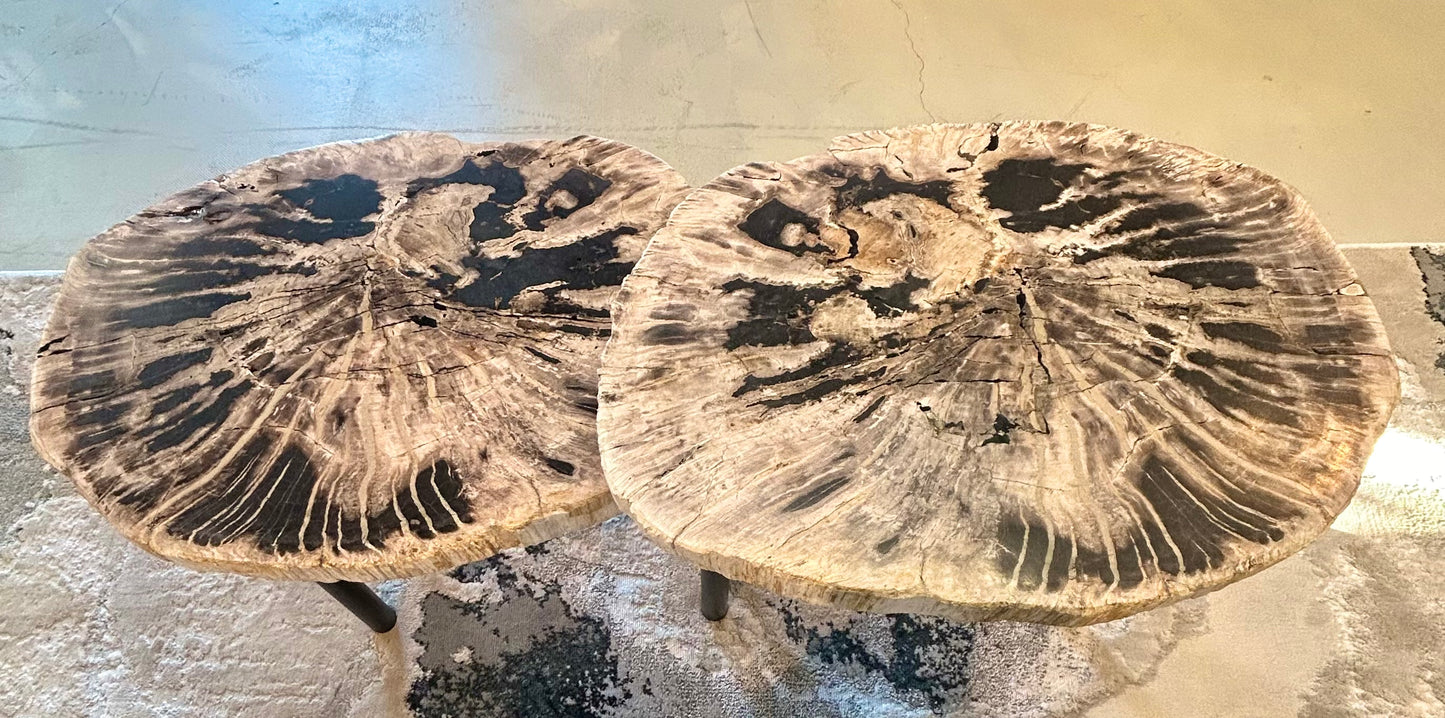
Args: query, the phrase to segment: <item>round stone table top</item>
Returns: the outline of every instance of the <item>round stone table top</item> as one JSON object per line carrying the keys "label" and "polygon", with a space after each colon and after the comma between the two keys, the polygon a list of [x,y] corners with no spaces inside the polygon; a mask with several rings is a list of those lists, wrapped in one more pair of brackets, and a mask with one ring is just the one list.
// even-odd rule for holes
{"label": "round stone table top", "polygon": [[406,576],[446,568],[595,522],[616,512],[600,472],[595,433],[596,369],[610,328],[608,302],[686,187],[679,175],[656,157],[621,143],[585,136],[563,141],[468,144],[443,134],[409,133],[373,140],[325,145],[263,160],[165,199],[91,240],[70,263],[34,371],[32,430],[35,445],[125,536],[163,558],[190,566],[277,578],[370,580]]}
{"label": "round stone table top", "polygon": [[870,611],[935,613],[970,620],[1004,619],[1075,625],[1108,620],[1225,585],[1294,553],[1326,528],[1352,497],[1366,459],[1399,397],[1396,371],[1379,319],[1351,269],[1296,191],[1258,170],[1192,149],[1110,128],[1063,122],[923,126],[842,136],[826,152],[787,162],[739,166],[687,196],[654,239],[619,294],[601,374],[599,424],[603,466],[615,498],[651,538],[704,568],[790,596]]}

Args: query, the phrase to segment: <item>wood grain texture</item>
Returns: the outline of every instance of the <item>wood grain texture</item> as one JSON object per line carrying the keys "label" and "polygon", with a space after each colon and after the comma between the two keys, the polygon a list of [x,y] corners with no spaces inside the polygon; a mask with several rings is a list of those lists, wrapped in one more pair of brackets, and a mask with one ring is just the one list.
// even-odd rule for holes
{"label": "wood grain texture", "polygon": [[1343,257],[1296,191],[1261,172],[1196,150],[1096,125],[1004,122],[992,125],[933,125],[838,137],[827,152],[789,162],[742,165],[689,194],[660,231],[619,293],[601,375],[599,426],[603,465],[617,501],[652,538],[703,567],[793,597],[873,611],[934,613],[972,620],[1008,619],[1074,625],[1109,620],[1227,584],[1282,559],[1318,535],[1345,506],[1399,396],[1396,370],[1378,317]]}
{"label": "wood grain texture", "polygon": [[270,158],[172,196],[93,239],[71,262],[34,371],[31,429],[35,445],[124,535],[156,554],[182,564],[276,578],[375,580],[446,568],[596,522],[616,512],[600,472],[595,439],[596,370],[610,327],[608,303],[645,245],[687,188],[679,175],[654,156],[617,142],[585,136],[563,141],[469,144],[443,134],[409,133],[364,142],[331,144]]}

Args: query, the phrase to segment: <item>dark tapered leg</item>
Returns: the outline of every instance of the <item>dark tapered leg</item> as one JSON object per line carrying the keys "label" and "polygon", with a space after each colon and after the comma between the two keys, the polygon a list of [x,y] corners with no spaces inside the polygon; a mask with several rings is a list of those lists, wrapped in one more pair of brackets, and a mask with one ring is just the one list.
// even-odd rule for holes
{"label": "dark tapered leg", "polygon": [[730,580],[719,573],[706,570],[701,570],[701,590],[700,605],[702,614],[708,621],[719,621],[726,617],[728,611],[730,587]]}
{"label": "dark tapered leg", "polygon": [[386,633],[396,625],[396,612],[365,584],[347,581],[338,582],[317,582],[320,586],[374,631],[378,633]]}

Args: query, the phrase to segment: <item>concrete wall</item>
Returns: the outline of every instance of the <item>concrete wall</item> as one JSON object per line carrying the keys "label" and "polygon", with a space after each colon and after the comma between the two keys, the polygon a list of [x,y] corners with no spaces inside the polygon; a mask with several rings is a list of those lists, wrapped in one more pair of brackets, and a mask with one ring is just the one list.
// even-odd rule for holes
{"label": "concrete wall", "polygon": [[1413,1],[1256,3],[1249,0],[1081,3],[1050,2],[673,0],[667,2],[392,0],[178,2],[169,0],[0,0],[0,270],[57,269],[88,238],[166,194],[263,156],[323,142],[411,129],[448,129],[476,140],[596,133],[639,145],[669,160],[696,184],[747,160],[783,160],[815,151],[837,133],[937,120],[1070,119],[1112,124],[1182,142],[1264,168],[1301,188],[1342,243],[1445,240],[1445,123],[1445,95],[1437,87],[1445,65],[1445,4]]}

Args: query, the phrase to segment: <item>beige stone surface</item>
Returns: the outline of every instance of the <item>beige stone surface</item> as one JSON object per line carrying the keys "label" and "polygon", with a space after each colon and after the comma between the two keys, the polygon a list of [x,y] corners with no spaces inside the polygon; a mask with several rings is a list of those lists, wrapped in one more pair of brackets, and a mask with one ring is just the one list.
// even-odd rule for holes
{"label": "beige stone surface", "polygon": [[1371,448],[1397,403],[1399,380],[1382,325],[1352,270],[1298,195],[1265,173],[1182,146],[1095,124],[1005,122],[967,125],[933,124],[835,137],[826,150],[791,162],[742,164],[687,195],[655,237],[618,294],[599,384],[598,432],[605,474],[618,504],[658,544],[708,570],[795,598],[856,609],[1076,626],[1110,620],[1223,586],[1276,563],[1314,539],[1350,501]]}
{"label": "beige stone surface", "polygon": [[662,160],[625,144],[590,136],[472,145],[441,133],[402,133],[370,141],[331,143],[263,160],[178,192],[93,238],[70,262],[33,368],[31,430],[35,449],[127,537],[159,556],[192,567],[280,579],[380,581],[434,572],[587,527],[616,513],[599,465],[596,434],[596,369],[610,330],[609,301],[687,186]]}

